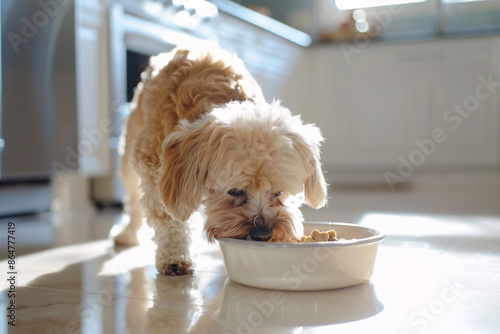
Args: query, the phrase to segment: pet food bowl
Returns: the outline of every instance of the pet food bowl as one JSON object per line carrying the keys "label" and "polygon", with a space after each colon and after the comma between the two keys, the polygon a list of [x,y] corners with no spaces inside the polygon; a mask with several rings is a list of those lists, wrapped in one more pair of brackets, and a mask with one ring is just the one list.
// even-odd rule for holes
{"label": "pet food bowl", "polygon": [[304,231],[307,236],[312,230],[317,229],[321,231],[336,230],[338,238],[344,240],[325,242],[295,243],[283,243],[251,241],[228,238],[218,239],[223,255],[227,273],[230,278],[236,282],[253,287],[269,289],[296,291],[333,289],[356,285],[368,281],[373,273],[376,256],[379,244],[385,237],[384,233],[370,228],[352,224],[338,223],[304,223]]}

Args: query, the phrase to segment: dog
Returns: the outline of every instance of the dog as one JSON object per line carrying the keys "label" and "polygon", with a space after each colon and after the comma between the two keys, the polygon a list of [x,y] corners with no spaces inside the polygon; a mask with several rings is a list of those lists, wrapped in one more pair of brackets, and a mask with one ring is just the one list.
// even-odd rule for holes
{"label": "dog", "polygon": [[208,241],[225,238],[278,242],[296,242],[303,233],[302,216],[298,208],[304,203],[316,209],[324,206],[327,200],[327,188],[320,160],[320,149],[323,139],[320,131],[314,124],[305,124],[277,101],[266,103],[260,87],[251,76],[239,58],[217,47],[203,47],[196,49],[177,48],[170,52],[151,57],[148,68],[143,72],[131,103],[131,111],[123,133],[124,147],[121,159],[120,176],[126,191],[124,202],[125,213],[131,218],[128,224],[114,235],[115,244],[133,245],[138,243],[137,231],[142,227],[143,216],[154,231],[153,241],[156,245],[156,265],[159,272],[168,275],[183,275],[194,272],[189,248],[191,240],[188,221],[191,215],[203,205],[206,218],[204,227]]}

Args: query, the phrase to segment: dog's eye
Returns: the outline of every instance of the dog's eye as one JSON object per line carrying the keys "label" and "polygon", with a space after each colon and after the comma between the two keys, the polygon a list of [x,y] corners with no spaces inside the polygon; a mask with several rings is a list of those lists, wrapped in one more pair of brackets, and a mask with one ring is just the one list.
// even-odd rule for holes
{"label": "dog's eye", "polygon": [[280,192],[275,193],[274,196],[275,197],[279,197],[284,193],[280,191]]}
{"label": "dog's eye", "polygon": [[245,195],[245,191],[243,190],[239,190],[234,188],[230,190],[229,189],[228,194],[235,197],[239,197]]}

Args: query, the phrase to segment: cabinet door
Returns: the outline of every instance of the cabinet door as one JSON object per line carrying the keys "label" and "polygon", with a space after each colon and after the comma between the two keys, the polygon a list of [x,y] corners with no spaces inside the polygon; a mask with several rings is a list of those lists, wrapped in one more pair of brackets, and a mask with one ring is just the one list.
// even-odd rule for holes
{"label": "cabinet door", "polygon": [[366,73],[357,73],[349,80],[350,85],[342,88],[348,89],[341,94],[341,112],[344,113],[345,143],[344,151],[346,160],[355,166],[366,167],[387,167],[392,158],[405,151],[410,147],[413,140],[418,134],[420,112],[421,108],[418,89],[416,83],[406,77],[402,77],[395,73],[391,73],[383,77],[376,74]]}
{"label": "cabinet door", "polygon": [[396,157],[410,149],[414,139],[422,133],[425,120],[423,110],[425,103],[422,91],[422,78],[417,72],[411,75],[409,70],[403,66],[393,62],[391,57],[387,57],[386,52],[365,50],[365,58],[358,62],[344,66],[341,53],[332,53],[331,58],[339,60],[334,66],[326,67],[322,76],[326,90],[322,92],[318,99],[329,102],[323,104],[324,108],[318,111],[317,117],[324,128],[323,132],[327,140],[324,146],[324,155],[325,165],[334,169],[349,170],[378,171],[387,169],[393,165]]}
{"label": "cabinet door", "polygon": [[478,166],[498,166],[497,109],[497,102],[495,92],[490,90],[497,89],[488,83],[492,80],[497,83],[499,78],[483,66],[483,68],[470,69],[461,72],[450,70],[448,75],[444,75],[434,79],[429,93],[431,97],[430,124],[430,129],[443,129],[447,139],[436,147],[436,152],[429,159],[429,165],[434,166],[459,166],[463,167]]}

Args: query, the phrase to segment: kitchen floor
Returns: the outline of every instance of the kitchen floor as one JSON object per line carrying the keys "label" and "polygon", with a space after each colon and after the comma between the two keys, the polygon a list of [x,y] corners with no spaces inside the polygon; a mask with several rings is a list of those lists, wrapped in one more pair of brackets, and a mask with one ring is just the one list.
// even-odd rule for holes
{"label": "kitchen floor", "polygon": [[219,247],[203,241],[199,227],[195,232],[198,253],[194,276],[170,277],[158,274],[154,266],[154,256],[147,229],[143,231],[144,244],[129,248],[115,248],[107,238],[110,228],[123,218],[118,210],[90,212],[51,213],[0,220],[0,239],[5,246],[8,235],[15,236],[16,257],[8,262],[7,246],[2,251],[0,294],[0,333],[309,333],[500,333],[500,175],[494,174],[439,175],[419,179],[396,192],[391,192],[382,184],[338,184],[333,187],[329,207],[317,211],[304,208],[305,220],[352,222],[382,230],[388,235],[379,248],[374,275],[370,281],[356,286],[336,290],[305,292],[282,292],[279,302],[272,297],[275,292],[243,286],[228,279]]}

